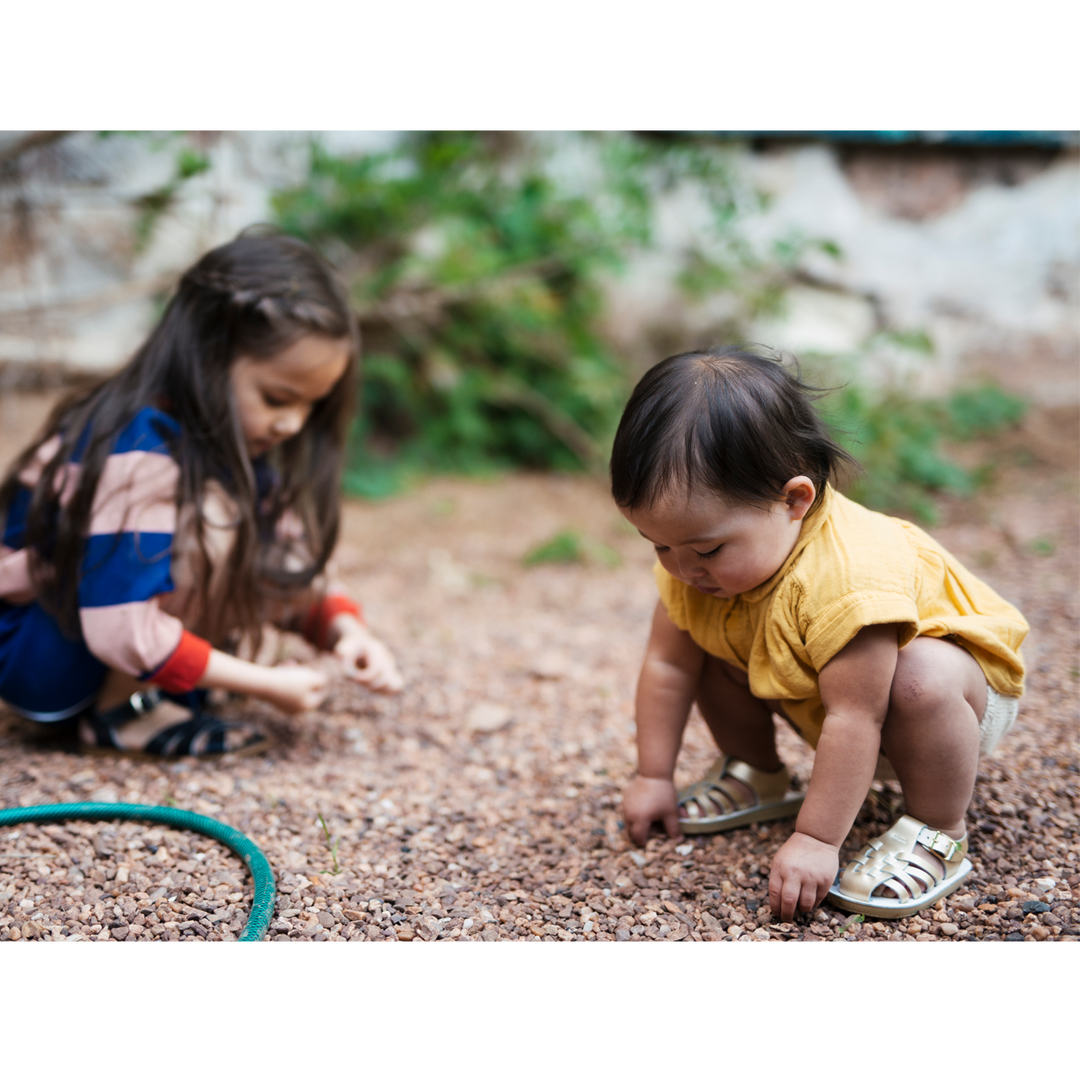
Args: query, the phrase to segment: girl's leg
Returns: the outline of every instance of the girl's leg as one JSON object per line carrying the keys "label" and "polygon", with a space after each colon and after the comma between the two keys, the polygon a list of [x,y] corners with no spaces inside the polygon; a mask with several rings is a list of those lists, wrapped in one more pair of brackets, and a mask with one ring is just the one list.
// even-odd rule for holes
{"label": "girl's leg", "polygon": [[900,650],[887,716],[882,729],[882,748],[900,780],[907,814],[959,840],[965,830],[964,817],[973,792],[979,757],[979,724],[986,707],[986,679],[979,665],[965,649],[945,639],[919,637]]}
{"label": "girl's leg", "polygon": [[[195,522],[191,508],[182,511],[175,536],[171,569],[176,591],[165,598],[162,606],[167,610],[179,602],[179,606],[170,613],[179,617],[188,629],[203,636],[213,635],[214,629],[211,614],[227,610],[228,597],[226,568],[235,540],[235,507],[218,485],[211,483],[204,498],[205,538],[210,564],[209,613],[199,610],[196,582],[201,565],[194,536]],[[168,729],[192,719],[192,709],[165,698],[145,714],[111,725],[112,739],[126,750],[141,750]],[[192,741],[190,752],[200,754],[219,742],[225,751],[237,751],[265,741],[251,724],[225,723],[209,718]],[[97,714],[105,713],[129,700],[134,693],[150,689],[150,685],[118,671],[109,670],[96,703]],[[97,739],[88,719],[80,723],[80,737],[86,745],[96,746]]]}
{"label": "girl's leg", "polygon": [[[132,698],[136,692],[152,690],[152,685],[115,670],[109,670],[95,706],[93,718],[85,713],[79,720],[79,736],[84,745],[91,747],[117,747],[126,751],[143,751],[166,755],[200,755],[242,751],[253,752],[254,748],[266,745],[266,739],[250,724],[221,720],[210,714],[163,697],[146,712],[134,715],[132,709],[122,710],[120,719],[106,715]],[[101,729],[100,739],[94,725]]]}
{"label": "girl's leg", "polygon": [[91,654],[82,640],[69,638],[62,633],[54,618],[35,603],[23,606],[13,606],[0,602],[0,698],[22,716],[39,723],[66,723],[94,703],[109,669]]}

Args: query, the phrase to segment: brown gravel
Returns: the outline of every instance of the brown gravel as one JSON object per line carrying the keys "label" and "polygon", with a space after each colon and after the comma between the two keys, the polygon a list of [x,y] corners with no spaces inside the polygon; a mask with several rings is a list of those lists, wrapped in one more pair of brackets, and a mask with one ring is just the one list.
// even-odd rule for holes
{"label": "brown gravel", "polygon": [[[0,710],[0,803],[7,806],[86,800],[171,804],[221,819],[250,835],[274,866],[280,892],[268,940],[802,940],[1074,940],[1080,934],[1077,735],[1078,501],[1076,415],[1074,410],[1040,414],[999,445],[997,485],[974,502],[943,501],[937,536],[1024,611],[1033,626],[1028,643],[1029,687],[1016,728],[981,769],[970,820],[975,875],[964,889],[917,918],[860,923],[826,905],[793,923],[777,923],[766,900],[768,863],[791,829],[787,821],[677,843],[656,837],[642,853],[629,847],[620,828],[620,793],[633,771],[632,693],[654,597],[649,547],[625,527],[600,486],[582,479],[521,475],[486,484],[441,480],[383,505],[349,505],[338,565],[374,624],[397,651],[409,686],[397,699],[377,698],[352,685],[338,685],[323,710],[288,720],[257,704],[232,701],[221,712],[260,719],[279,741],[268,756],[215,764],[86,757]],[[251,903],[251,881],[236,856],[201,836],[137,824],[73,824],[0,830],[0,940],[229,940],[239,935]],[[568,526],[616,549],[623,565],[520,566],[522,553]],[[882,830],[901,811],[897,786],[876,784],[848,840],[851,851]],[[678,782],[699,776],[715,753],[700,718],[691,720]],[[812,755],[784,726],[780,750],[802,784],[808,779]],[[280,651],[303,656],[305,645],[287,639]],[[9,456],[18,441],[7,428],[2,449]]]}

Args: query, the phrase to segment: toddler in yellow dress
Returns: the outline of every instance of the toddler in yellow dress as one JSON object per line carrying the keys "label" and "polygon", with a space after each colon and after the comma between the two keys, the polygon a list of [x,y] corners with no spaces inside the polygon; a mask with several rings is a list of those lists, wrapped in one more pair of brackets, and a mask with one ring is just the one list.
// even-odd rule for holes
{"label": "toddler in yellow dress", "polygon": [[[617,432],[611,463],[613,495],[625,518],[656,548],[659,593],[636,699],[638,775],[624,793],[623,809],[630,837],[642,845],[655,822],[671,835],[717,832],[747,823],[797,815],[794,833],[773,858],[769,882],[770,907],[785,920],[830,898],[835,905],[879,918],[913,914],[955,890],[971,874],[964,821],[981,755],[991,752],[1015,718],[1025,670],[1018,650],[1028,628],[1023,616],[920,529],[905,521],[865,509],[834,490],[829,481],[850,458],[829,436],[812,403],[812,391],[776,360],[728,347],[673,356],[648,371],[634,391]],[[839,873],[839,851],[875,776],[899,779],[906,813]],[[680,793],[673,787],[673,772],[690,706],[696,702],[722,753],[705,778]],[[792,791],[775,746],[773,712],[784,715],[817,752],[806,795]]]}

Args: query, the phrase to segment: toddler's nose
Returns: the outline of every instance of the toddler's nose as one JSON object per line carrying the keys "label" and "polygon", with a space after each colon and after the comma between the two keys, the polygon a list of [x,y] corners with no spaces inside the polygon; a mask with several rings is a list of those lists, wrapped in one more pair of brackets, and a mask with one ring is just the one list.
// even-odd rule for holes
{"label": "toddler's nose", "polygon": [[685,578],[699,578],[705,575],[705,568],[697,561],[695,556],[691,555],[692,556],[679,558],[679,567],[681,575]]}

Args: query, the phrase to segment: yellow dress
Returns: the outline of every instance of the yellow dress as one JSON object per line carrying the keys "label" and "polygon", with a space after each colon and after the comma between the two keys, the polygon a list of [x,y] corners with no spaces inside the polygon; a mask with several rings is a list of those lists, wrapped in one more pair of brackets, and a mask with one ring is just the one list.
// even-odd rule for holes
{"label": "yellow dress", "polygon": [[1024,668],[1019,649],[1029,627],[1021,614],[965,568],[932,538],[911,523],[866,509],[827,486],[821,504],[804,520],[797,544],[780,570],[761,586],[731,598],[708,596],[674,578],[657,563],[654,572],[668,616],[704,650],[748,672],[751,692],[758,698],[784,700],[786,712],[812,747],[817,744],[825,714],[818,686],[818,672],[866,625],[900,623],[899,644],[901,648],[916,636],[947,637],[967,649],[980,665],[990,686],[1001,694],[1017,697],[1023,692]]}

